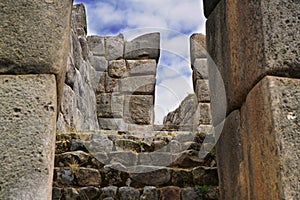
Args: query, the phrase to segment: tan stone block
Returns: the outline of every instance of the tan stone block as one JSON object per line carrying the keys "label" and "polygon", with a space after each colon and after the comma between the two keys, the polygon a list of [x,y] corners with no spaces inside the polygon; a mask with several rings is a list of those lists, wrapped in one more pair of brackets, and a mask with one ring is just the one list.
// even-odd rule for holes
{"label": "tan stone block", "polygon": [[126,61],[122,59],[120,60],[115,60],[109,61],[108,70],[108,75],[111,77],[118,78],[122,78],[120,77],[126,76],[126,75],[128,71],[126,65]]}
{"label": "tan stone block", "polygon": [[291,199],[300,197],[299,187],[300,167],[299,163],[300,147],[300,125],[300,79],[283,78],[267,76],[254,87],[247,97],[246,102],[241,111],[242,125],[242,134],[247,142],[247,146],[244,150],[245,157],[248,157],[249,173],[249,178],[251,189],[251,199]]}
{"label": "tan stone block", "polygon": [[47,200],[51,198],[53,173],[55,140],[57,108],[57,102],[56,81],[54,75],[1,75],[0,79],[0,134],[1,138],[0,145],[1,152],[0,157],[0,162],[1,168],[0,172],[1,186],[0,199],[43,199]]}
{"label": "tan stone block", "polygon": [[194,33],[190,38],[190,43],[191,47],[190,48],[190,52],[192,68],[194,68],[195,60],[198,58],[205,58],[207,57],[206,48],[206,40],[205,35],[204,35],[200,33]]}
{"label": "tan stone block", "polygon": [[[300,4],[295,1],[283,0],[276,0],[272,1],[264,0],[255,1],[239,0],[227,1],[221,0],[208,18],[207,23],[207,47],[209,55],[211,56],[223,78],[225,87],[228,104],[228,113],[235,109],[240,107],[245,100],[246,96],[256,83],[265,75],[272,75],[290,77],[300,77],[300,62],[299,57],[300,51],[298,42],[300,39],[300,35],[296,31],[299,25]],[[213,94],[212,98],[218,98],[218,85],[212,84],[210,88]],[[216,82],[216,71],[209,65],[209,77]],[[217,100],[216,104],[220,104]],[[296,29],[290,27],[297,27]]]}
{"label": "tan stone block", "polygon": [[45,1],[33,0],[13,1],[5,0],[0,2],[0,22],[1,20],[0,29],[1,29],[0,34],[0,74],[54,74],[57,76],[58,90],[59,93],[58,98],[60,98],[62,94],[68,55],[70,43],[70,28],[72,4],[72,0],[56,1]]}
{"label": "tan stone block", "polygon": [[127,60],[127,62],[129,70],[129,74],[132,75],[156,75],[156,73],[157,65],[156,60],[152,59],[146,59],[144,60]]}

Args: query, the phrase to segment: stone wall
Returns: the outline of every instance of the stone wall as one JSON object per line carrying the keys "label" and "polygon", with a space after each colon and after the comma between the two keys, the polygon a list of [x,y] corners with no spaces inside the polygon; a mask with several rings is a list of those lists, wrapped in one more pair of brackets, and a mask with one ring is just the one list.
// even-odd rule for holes
{"label": "stone wall", "polygon": [[[209,59],[209,75],[212,103],[212,114],[213,122],[216,128],[224,127],[217,145],[217,156],[221,199],[300,199],[299,186],[300,178],[299,157],[300,144],[299,105],[300,101],[299,80],[300,66],[299,53],[300,30],[299,25],[300,5],[298,1],[286,0],[278,0],[270,1],[262,0],[256,1],[252,0],[232,1],[218,0],[212,1],[204,0],[205,15],[207,19],[207,50],[213,60]],[[222,84],[226,93],[219,93]]]}
{"label": "stone wall", "polygon": [[64,132],[72,130],[82,131],[103,129],[120,130],[128,130],[145,129],[152,130],[154,115],[154,95],[156,79],[156,70],[160,52],[160,37],[159,33],[146,34],[131,41],[125,41],[122,34],[115,36],[87,36],[86,18],[85,9],[82,3],[78,5],[74,5],[72,15],[72,28],[70,37],[71,43],[71,49],[69,53],[67,68],[66,79],[64,86],[62,103],[57,124],[59,132]]}
{"label": "stone wall", "polygon": [[56,130],[56,119],[62,94],[69,48],[69,39],[72,1],[68,0],[62,1],[41,1],[33,0],[11,1],[5,0],[0,2],[0,39],[0,134],[1,138],[0,145],[0,199],[51,199],[51,188],[54,163],[55,134]]}

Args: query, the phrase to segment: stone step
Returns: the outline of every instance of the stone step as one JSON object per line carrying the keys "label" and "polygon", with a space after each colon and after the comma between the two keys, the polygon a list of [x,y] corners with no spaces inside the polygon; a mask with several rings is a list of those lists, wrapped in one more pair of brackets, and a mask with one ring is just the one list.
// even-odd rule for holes
{"label": "stone step", "polygon": [[61,188],[57,187],[53,187],[52,196],[52,200],[116,200],[160,200],[164,199],[177,200],[215,200],[219,199],[218,194],[218,187],[206,186],[189,187],[183,188],[178,187],[174,186],[167,186],[158,188],[153,186],[148,186],[141,188],[135,188],[126,186],[122,187],[110,186],[101,188],[93,186],[88,186],[86,187],[80,187],[76,188],[72,187]]}

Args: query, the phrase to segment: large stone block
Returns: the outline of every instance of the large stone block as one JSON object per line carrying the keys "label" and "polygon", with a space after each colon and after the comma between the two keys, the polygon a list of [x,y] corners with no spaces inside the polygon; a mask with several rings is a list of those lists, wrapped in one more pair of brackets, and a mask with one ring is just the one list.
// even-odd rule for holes
{"label": "large stone block", "polygon": [[103,72],[107,70],[108,68],[108,62],[104,56],[94,56],[90,55],[88,59],[90,64],[91,64],[96,71],[100,71]]}
{"label": "large stone block", "polygon": [[200,79],[208,79],[208,67],[207,58],[196,58],[193,64],[193,81]]}
{"label": "large stone block", "polygon": [[58,1],[43,1],[35,0],[13,1],[5,0],[0,2],[0,22],[1,20],[0,29],[0,40],[0,74],[55,74],[57,78],[59,99],[62,93],[70,43],[70,27],[72,4],[72,0]]}
{"label": "large stone block", "polygon": [[145,60],[127,60],[127,62],[130,76],[131,75],[156,75],[156,71],[157,67],[156,61],[153,59],[149,59]]}
{"label": "large stone block", "polygon": [[196,81],[195,89],[195,93],[197,97],[199,103],[210,102],[210,95],[209,88],[209,84],[208,80],[202,80],[200,79]]}
{"label": "large stone block", "polygon": [[123,116],[124,99],[124,95],[122,95],[115,93],[101,93],[96,96],[97,100],[97,109],[98,117],[109,118],[114,118],[112,117],[119,118]]}
{"label": "large stone block", "polygon": [[160,33],[150,33],[138,37],[129,42],[125,42],[125,59],[153,59],[158,60],[160,55]]}
{"label": "large stone block", "polygon": [[155,76],[151,75],[147,75],[149,76],[139,76],[127,77],[125,78],[120,80],[120,91],[123,92],[137,94],[146,94],[153,95],[155,90],[156,79]]}
{"label": "large stone block", "polygon": [[120,78],[124,76],[126,76],[127,72],[128,72],[126,64],[126,61],[122,59],[120,60],[113,60],[109,62],[108,69],[108,75],[111,77],[116,78]]}
{"label": "large stone block", "polygon": [[105,37],[105,52],[106,58],[108,61],[115,60],[123,58],[124,52],[124,37],[122,34],[118,34],[120,35],[114,36]]}
{"label": "large stone block", "polygon": [[87,39],[88,44],[90,49],[94,56],[105,56],[105,42],[104,37],[98,36],[94,36],[94,35],[92,36],[88,36]]}
{"label": "large stone block", "polygon": [[77,34],[78,35],[82,36],[86,36],[87,32],[87,26],[86,13],[85,8],[83,4],[77,4],[73,6],[72,15],[72,28]]}
{"label": "large stone block", "polygon": [[[1,152],[0,157],[0,163],[1,167],[0,174],[0,180],[1,186],[0,199],[43,199],[47,200],[51,198],[54,158],[57,106],[56,80],[54,75],[2,75],[0,79],[0,134],[1,138],[0,145]],[[14,4],[19,4],[15,1]]]}
{"label": "large stone block", "polygon": [[154,111],[153,107],[154,103],[153,96],[151,95],[127,95],[129,96],[125,96],[124,109],[124,119],[126,123],[140,124],[143,125],[149,125],[153,124],[153,119]]}
{"label": "large stone block", "polygon": [[241,110],[242,128],[241,127],[242,135],[248,143],[245,147],[244,156],[248,158],[250,194],[250,199],[289,199],[300,198],[299,186],[300,168],[300,161],[299,157],[300,153],[300,85],[300,79],[283,78],[267,76],[254,87],[247,97],[246,102]]}
{"label": "large stone block", "polygon": [[206,48],[206,40],[205,35],[204,35],[200,33],[194,33],[190,38],[190,52],[192,68],[195,64],[195,60],[198,58],[205,58],[207,57]]}
{"label": "large stone block", "polygon": [[98,118],[99,124],[100,129],[109,130],[128,130],[128,126],[124,121],[123,119],[117,118]]}
{"label": "large stone block", "polygon": [[[299,27],[300,4],[296,1],[286,0],[273,0],[275,1],[262,0],[256,1],[240,0],[229,1],[221,0],[208,18],[207,23],[207,42],[208,52],[214,61],[221,75],[224,82],[228,104],[228,113],[235,109],[240,107],[245,100],[248,93],[259,80],[266,75],[270,75],[290,77],[300,77],[300,60],[299,58],[300,50],[298,41],[300,40]],[[216,80],[216,70],[209,66],[210,79]],[[212,86],[211,91],[216,94],[214,98],[218,98],[217,94],[218,89]]]}

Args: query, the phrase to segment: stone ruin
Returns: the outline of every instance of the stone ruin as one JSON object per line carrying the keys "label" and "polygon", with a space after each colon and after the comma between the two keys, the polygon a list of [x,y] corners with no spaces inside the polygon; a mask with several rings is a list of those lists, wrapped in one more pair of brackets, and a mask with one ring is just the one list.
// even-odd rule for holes
{"label": "stone ruin", "polygon": [[[164,199],[299,199],[299,108],[300,103],[299,78],[299,18],[300,3],[288,0],[233,2],[221,0],[204,0],[204,12],[207,19],[207,37],[197,33],[191,36],[191,63],[195,95],[181,104],[182,110],[168,114],[163,127],[153,125],[153,111],[156,69],[159,58],[159,33],[154,33],[141,36],[131,41],[124,41],[123,36],[88,36],[84,5],[72,5],[72,1],[46,1],[26,0],[0,3],[0,85],[0,129],[1,139],[0,199]],[[213,148],[216,142],[216,159]]]}

